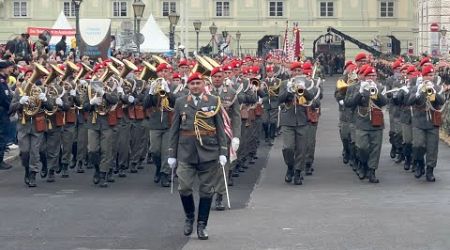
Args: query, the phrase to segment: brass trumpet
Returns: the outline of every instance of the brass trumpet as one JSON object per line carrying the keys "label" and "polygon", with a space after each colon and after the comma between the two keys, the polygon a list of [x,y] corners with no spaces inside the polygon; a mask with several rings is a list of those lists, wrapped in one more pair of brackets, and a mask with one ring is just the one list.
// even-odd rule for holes
{"label": "brass trumpet", "polygon": [[250,78],[249,81],[249,83],[255,86],[255,87],[259,87],[260,86],[260,82],[261,82],[259,79],[255,78]]}

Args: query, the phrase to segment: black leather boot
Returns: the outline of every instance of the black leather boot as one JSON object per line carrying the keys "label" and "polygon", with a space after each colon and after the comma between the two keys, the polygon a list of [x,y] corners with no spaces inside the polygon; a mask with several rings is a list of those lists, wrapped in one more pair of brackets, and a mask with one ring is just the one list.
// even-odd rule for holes
{"label": "black leather boot", "polygon": [[287,171],[285,177],[285,182],[290,183],[292,182],[293,177],[294,173],[293,166],[288,166]]}
{"label": "black leather boot", "polygon": [[130,173],[137,173],[138,171],[136,168],[136,164],[132,163],[130,167]]}
{"label": "black leather boot", "polygon": [[100,174],[99,165],[94,165],[94,169],[93,182],[95,185],[99,184],[101,179],[100,178]]}
{"label": "black leather boot", "polygon": [[63,178],[67,178],[69,177],[68,168],[68,164],[62,164],[62,169],[61,174],[62,172],[61,177]]}
{"label": "black leather boot", "polygon": [[36,172],[32,171],[30,171],[29,178],[28,188],[29,187],[34,187],[38,186],[36,184]]}
{"label": "black leather boot", "polygon": [[99,176],[100,178],[99,187],[103,188],[107,188],[108,186],[107,177],[106,179],[107,173],[105,172],[100,172]]}
{"label": "black leather boot", "polygon": [[426,180],[429,182],[435,182],[435,178],[433,173],[434,169],[435,168],[429,167],[427,167],[426,170]]}
{"label": "black leather boot", "polygon": [[225,210],[225,207],[223,203],[223,195],[221,194],[216,194],[215,207],[216,210],[221,211]]}
{"label": "black leather boot", "polygon": [[303,178],[300,170],[295,170],[294,175],[294,184],[297,185],[302,185],[302,180]]}
{"label": "black leather boot", "polygon": [[349,144],[348,140],[342,140],[343,146],[343,152],[342,157],[343,155],[343,162],[344,164],[348,164],[349,162],[349,157],[350,159],[349,152]]}
{"label": "black leather boot", "polygon": [[140,161],[137,166],[137,169],[141,170],[144,169],[143,161]]}
{"label": "black leather boot", "polygon": [[48,176],[46,182],[51,183],[55,182],[55,172],[52,168],[51,170],[49,170]]}
{"label": "black leather boot", "polygon": [[82,161],[79,161],[77,165],[77,173],[85,173],[84,166],[82,165],[84,165]]}
{"label": "black leather boot", "polygon": [[107,182],[114,183],[115,181],[113,175],[113,171],[111,168],[107,174],[107,175],[106,179],[107,177]]}
{"label": "black leather boot", "polygon": [[161,179],[161,178],[160,174],[161,175],[160,171],[161,167],[161,159],[159,157],[155,156],[153,156],[153,161],[155,165],[154,184],[155,183],[159,183]]}
{"label": "black leather boot", "polygon": [[359,162],[358,167],[357,174],[360,180],[366,179],[367,175],[368,168],[366,163]]}
{"label": "black leather boot", "polygon": [[147,164],[152,164],[153,162],[153,160],[151,152],[148,152],[147,155],[146,160]]}
{"label": "black leather boot", "polygon": [[414,174],[415,178],[419,179],[420,178],[425,174],[425,171],[423,162],[421,160],[417,160],[416,162]]}
{"label": "black leather boot", "polygon": [[379,183],[379,181],[376,176],[375,173],[375,169],[369,169],[368,172],[368,178],[370,183]]}
{"label": "black leather boot", "polygon": [[180,196],[185,214],[186,218],[185,219],[184,231],[184,235],[187,236],[191,235],[193,231],[193,226],[195,219],[195,207],[193,195],[186,196],[180,195]]}
{"label": "black leather boot", "polygon": [[208,238],[208,233],[206,229],[208,221],[210,209],[211,208],[212,198],[200,198],[198,214],[197,221],[197,231],[198,239],[203,240],[207,240]]}
{"label": "black leather boot", "polygon": [[396,157],[395,163],[397,164],[401,163],[404,159],[405,158],[403,152],[401,152],[397,154],[397,159]]}
{"label": "black leather boot", "polygon": [[227,182],[228,186],[233,186],[234,184],[233,180],[233,176],[231,175],[233,175],[231,170],[229,170],[228,173],[228,177]]}
{"label": "black leather boot", "polygon": [[46,178],[48,173],[48,169],[47,158],[45,153],[41,153],[40,151],[39,156],[40,154],[40,160],[42,164],[42,167],[40,173],[41,178]]}
{"label": "black leather boot", "polygon": [[311,163],[306,163],[305,173],[307,176],[311,176],[313,173],[313,168]]}
{"label": "black leather boot", "polygon": [[161,178],[161,186],[164,187],[170,187],[170,183],[168,175],[164,173],[162,173],[160,174]]}
{"label": "black leather boot", "polygon": [[391,159],[394,159],[396,156],[396,149],[393,144],[390,151],[390,155]]}
{"label": "black leather boot", "polygon": [[121,178],[127,177],[125,170],[125,166],[119,166],[119,171],[118,176]]}

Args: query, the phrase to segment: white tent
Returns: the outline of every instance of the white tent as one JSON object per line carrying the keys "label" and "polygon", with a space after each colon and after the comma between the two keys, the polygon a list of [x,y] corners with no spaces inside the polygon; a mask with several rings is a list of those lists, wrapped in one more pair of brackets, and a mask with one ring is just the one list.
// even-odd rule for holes
{"label": "white tent", "polygon": [[161,53],[170,51],[169,43],[169,39],[162,31],[151,14],[147,21],[141,30],[141,32],[144,36],[145,40],[140,46],[140,51],[150,53]]}
{"label": "white tent", "polygon": [[[65,16],[63,11],[62,10],[57,19],[52,27],[54,29],[73,29],[72,27]],[[61,36],[52,36],[51,41],[50,39],[49,45],[55,45],[61,40]],[[66,38],[66,43],[69,47],[70,46],[70,42],[73,38],[74,40],[74,36],[69,36],[67,37]]]}

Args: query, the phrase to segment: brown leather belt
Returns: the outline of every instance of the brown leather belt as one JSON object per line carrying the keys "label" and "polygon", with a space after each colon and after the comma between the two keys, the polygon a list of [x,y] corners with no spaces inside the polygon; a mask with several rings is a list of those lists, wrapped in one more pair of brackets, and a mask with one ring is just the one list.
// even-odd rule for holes
{"label": "brown leather belt", "polygon": [[[197,136],[194,130],[181,130],[180,133],[181,136],[187,136],[185,137],[192,136]],[[216,135],[216,131],[210,131],[200,130],[199,132],[200,136],[214,136]]]}

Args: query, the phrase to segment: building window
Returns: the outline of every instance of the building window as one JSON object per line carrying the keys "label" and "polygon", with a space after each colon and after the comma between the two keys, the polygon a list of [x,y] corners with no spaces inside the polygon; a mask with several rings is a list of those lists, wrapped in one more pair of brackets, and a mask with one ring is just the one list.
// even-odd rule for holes
{"label": "building window", "polygon": [[164,1],[162,7],[163,5],[163,8],[162,13],[163,11],[163,16],[167,16],[172,12],[176,12],[176,2],[172,1]]}
{"label": "building window", "polygon": [[76,5],[74,5],[72,1],[66,1],[63,3],[63,7],[64,15],[68,17],[75,17],[76,13]]}
{"label": "building window", "polygon": [[26,17],[28,16],[27,11],[27,2],[25,1],[14,1],[13,4],[13,16],[16,17]]}
{"label": "building window", "polygon": [[325,2],[320,2],[320,17],[333,17],[334,15],[334,3],[329,1]]}
{"label": "building window", "polygon": [[219,17],[229,17],[230,15],[230,2],[228,1],[220,1],[216,2],[216,16]]}
{"label": "building window", "polygon": [[113,17],[127,17],[127,2],[125,1],[113,1]]}
{"label": "building window", "polygon": [[283,15],[283,2],[281,1],[269,1],[269,16],[272,17],[282,17]]}
{"label": "building window", "polygon": [[380,16],[383,17],[394,17],[394,2],[392,1],[381,1],[380,4]]}

